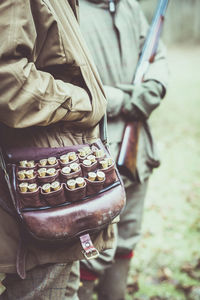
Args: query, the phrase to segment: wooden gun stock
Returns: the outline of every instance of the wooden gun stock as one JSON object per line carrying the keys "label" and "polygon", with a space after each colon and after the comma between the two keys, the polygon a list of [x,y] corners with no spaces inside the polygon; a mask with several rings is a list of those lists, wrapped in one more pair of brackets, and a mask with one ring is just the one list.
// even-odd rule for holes
{"label": "wooden gun stock", "polygon": [[140,125],[141,127],[141,122],[136,121],[127,123],[124,129],[121,147],[117,160],[117,166],[121,174],[125,175],[126,176],[132,180],[136,177],[136,161],[138,144]]}
{"label": "wooden gun stock", "polygon": [[[133,84],[137,84],[141,83],[146,72],[148,70],[149,64],[153,62],[157,49],[158,43],[162,28],[164,20],[164,16],[168,5],[168,0],[160,0],[153,20],[146,39],[137,65],[135,74]],[[137,121],[126,123],[125,127],[121,145],[118,156],[117,161],[117,166],[121,174],[126,176],[131,179],[134,179],[136,176],[136,163],[138,143],[139,135],[139,131],[142,123]]]}

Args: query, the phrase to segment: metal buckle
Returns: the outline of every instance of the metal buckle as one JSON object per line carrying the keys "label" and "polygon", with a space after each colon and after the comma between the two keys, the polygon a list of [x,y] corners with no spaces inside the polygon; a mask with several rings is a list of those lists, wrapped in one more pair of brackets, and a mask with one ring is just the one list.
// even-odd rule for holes
{"label": "metal buckle", "polygon": [[98,257],[99,255],[99,251],[95,248],[92,250],[87,252],[83,250],[82,252],[87,260],[93,259]]}
{"label": "metal buckle", "polygon": [[80,239],[82,247],[83,248],[82,252],[87,260],[93,259],[98,257],[99,256],[99,252],[94,246],[91,239],[89,234],[85,234],[85,235],[80,236]]}

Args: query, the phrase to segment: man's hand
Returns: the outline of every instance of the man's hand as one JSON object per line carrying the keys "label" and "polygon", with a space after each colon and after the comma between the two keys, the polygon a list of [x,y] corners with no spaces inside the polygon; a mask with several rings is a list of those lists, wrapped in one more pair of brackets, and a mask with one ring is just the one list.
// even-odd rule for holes
{"label": "man's hand", "polygon": [[137,85],[127,84],[118,84],[117,87],[123,91],[124,91],[124,93],[129,95],[129,99],[128,97],[124,97],[124,102],[122,107],[121,110],[125,117],[132,120],[144,120],[148,118],[153,110],[159,105],[164,94],[165,93],[164,88],[159,82],[152,80],[148,80],[150,81],[142,82],[143,83]]}
{"label": "man's hand", "polygon": [[124,103],[121,110],[123,115],[128,119],[134,120],[137,121],[146,119],[145,115],[142,112],[138,107],[131,102],[131,98],[130,96],[125,98]]}

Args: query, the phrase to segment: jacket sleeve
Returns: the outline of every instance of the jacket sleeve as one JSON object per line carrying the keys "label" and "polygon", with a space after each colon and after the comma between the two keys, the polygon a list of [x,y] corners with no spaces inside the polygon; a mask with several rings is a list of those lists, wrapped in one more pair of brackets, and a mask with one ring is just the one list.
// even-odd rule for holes
{"label": "jacket sleeve", "polygon": [[[81,125],[88,124],[88,119],[92,110],[92,104],[88,93],[81,87],[55,79],[50,73],[41,71],[37,69],[33,61],[32,56],[34,52],[34,48],[36,43],[37,33],[34,21],[31,14],[31,10],[25,13],[22,12],[23,7],[19,8],[21,1],[19,1],[18,8],[15,7],[17,2],[4,1],[0,3],[0,26],[1,30],[0,43],[0,122],[15,128],[22,128],[36,125],[45,126],[62,120],[71,122],[78,121]],[[18,17],[17,10],[22,14],[23,18]],[[100,119],[96,120],[96,124]]]}
{"label": "jacket sleeve", "polygon": [[150,80],[143,82],[140,84],[135,85],[123,84],[118,84],[117,87],[121,89],[127,97],[124,97],[123,110],[123,111],[128,118],[136,119],[140,119],[143,120],[148,118],[155,108],[159,106],[163,92],[163,86],[158,82],[154,80]]}
{"label": "jacket sleeve", "polygon": [[[159,82],[164,87],[162,97],[165,95],[168,83],[168,68],[166,54],[166,49],[162,41],[160,41],[158,47],[153,63],[150,64],[148,69],[144,77],[144,81],[153,80]],[[140,35],[140,51],[142,51],[143,45],[148,32],[149,26],[141,8],[139,8],[140,20],[140,29],[139,27]]]}

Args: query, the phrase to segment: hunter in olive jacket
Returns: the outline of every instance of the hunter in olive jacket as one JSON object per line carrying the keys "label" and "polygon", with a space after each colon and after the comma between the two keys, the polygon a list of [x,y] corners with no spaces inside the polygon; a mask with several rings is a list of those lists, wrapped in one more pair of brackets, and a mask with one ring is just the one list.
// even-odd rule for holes
{"label": "hunter in olive jacket", "polygon": [[[93,57],[103,84],[106,86],[118,88],[122,92],[128,91],[133,95],[127,99],[130,104],[129,106],[130,112],[133,106],[141,110],[147,120],[141,124],[137,155],[137,173],[139,182],[143,182],[149,178],[153,168],[159,165],[160,160],[153,137],[149,119],[152,113],[161,103],[167,89],[168,83],[168,66],[165,47],[162,42],[160,43],[153,63],[150,64],[148,69],[144,76],[144,82],[161,84],[162,97],[158,96],[157,87],[152,86],[151,94],[146,85],[142,93],[142,88],[138,89],[132,93],[134,75],[138,61],[141,52],[148,32],[149,26],[142,10],[137,0],[115,0],[116,10],[114,16],[109,13],[109,0],[80,0],[80,27]],[[116,158],[119,150],[119,145],[122,139],[123,132],[126,121],[122,112],[122,108],[125,99],[121,98],[121,102],[116,100],[116,95],[109,93],[107,110],[108,118],[108,134],[113,156]]]}
{"label": "hunter in olive jacket", "polygon": [[[77,5],[75,0],[20,0],[16,1],[7,0],[0,3],[0,120],[3,128],[1,132],[1,143],[4,147],[17,146],[57,147],[94,141],[99,135],[98,123],[106,111],[106,101],[100,80],[86,47],[80,32],[77,20]],[[19,229],[15,220],[0,207],[0,235],[1,239],[0,256],[0,272],[11,273],[16,272],[15,262],[19,241]],[[81,247],[78,243],[72,246],[67,246],[54,250],[48,251],[32,247],[29,249],[26,264],[28,270],[34,266],[47,263],[64,262],[82,259]],[[94,244],[99,250],[110,247],[112,243],[112,227],[110,226],[95,237]],[[0,185],[0,197],[9,197],[4,191],[4,187]]]}

